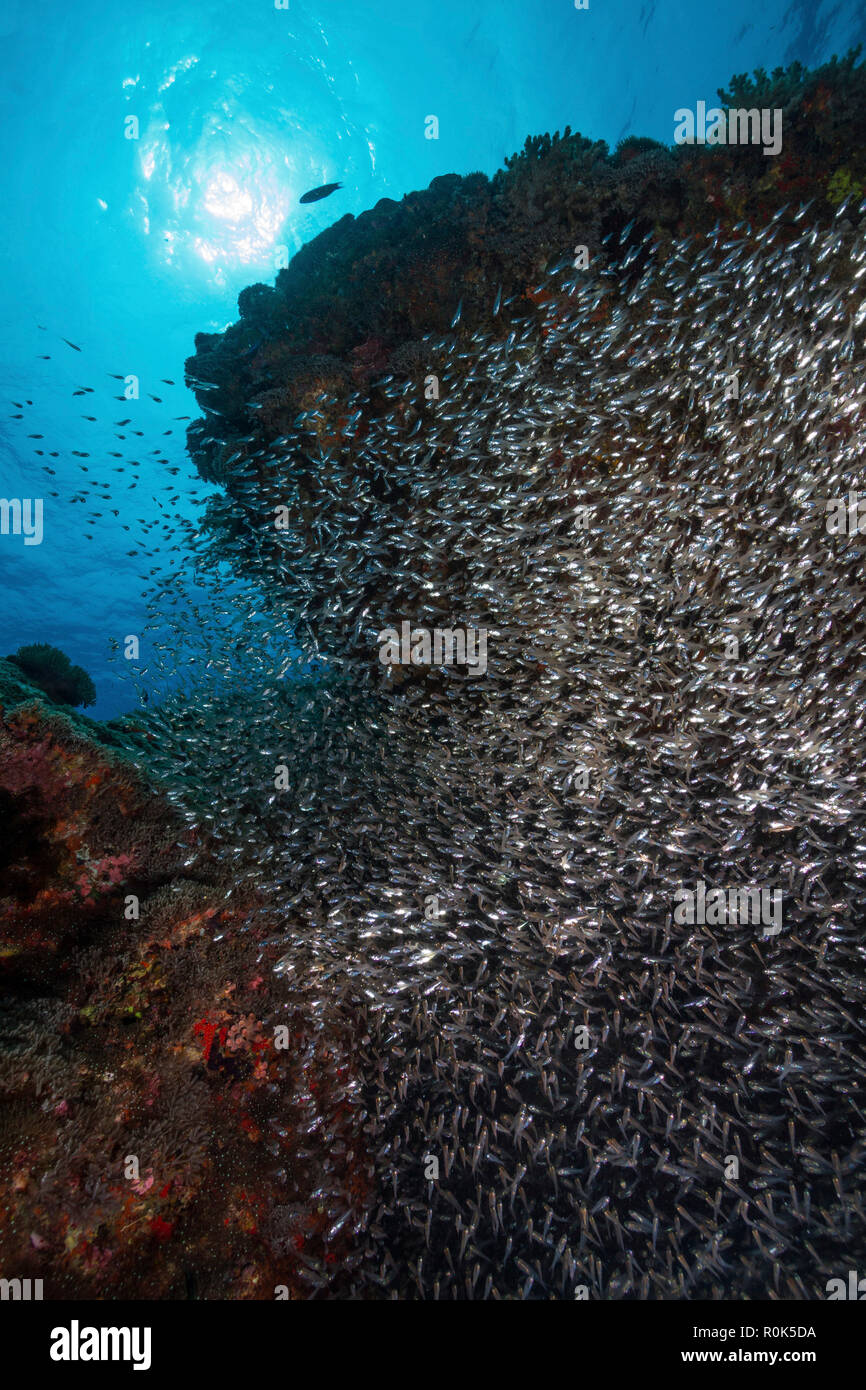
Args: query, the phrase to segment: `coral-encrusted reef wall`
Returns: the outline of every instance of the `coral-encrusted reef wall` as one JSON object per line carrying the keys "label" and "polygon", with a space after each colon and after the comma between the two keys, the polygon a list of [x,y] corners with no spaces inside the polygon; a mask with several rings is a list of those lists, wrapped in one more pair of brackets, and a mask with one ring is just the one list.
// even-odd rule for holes
{"label": "coral-encrusted reef wall", "polygon": [[[289,430],[298,412],[318,407],[325,425],[338,421],[352,389],[369,385],[385,373],[424,377],[421,337],[447,331],[461,302],[460,334],[481,327],[507,334],[511,317],[531,307],[537,278],[578,244],[586,246],[597,272],[607,256],[606,238],[618,238],[631,221],[634,245],[649,231],[659,242],[752,220],[758,226],[786,204],[814,200],[809,217],[820,226],[846,197],[861,197],[866,185],[862,132],[866,125],[866,79],[854,53],[809,72],[797,63],[785,70],[735,77],[719,97],[727,106],[779,109],[783,114],[783,150],[777,158],[767,159],[761,146],[666,146],[630,136],[611,153],[606,144],[569,132],[533,137],[491,180],[481,173],[443,176],[398,202],[386,198],[357,218],[348,214],[302,248],[272,286],[254,284],[239,295],[240,320],[221,334],[199,334],[186,372],[207,415],[189,428],[189,449],[203,477],[231,486],[255,445]],[[494,318],[493,309],[501,287],[507,310]]]}
{"label": "coral-encrusted reef wall", "polygon": [[317,1020],[272,969],[280,950],[251,897],[226,901],[228,883],[183,821],[131,768],[43,699],[18,704],[5,683],[6,709],[0,708],[0,967],[5,978],[0,1031],[0,1267],[5,1278],[42,1278],[45,1297],[234,1298],[302,1297],[341,1284],[368,1182],[359,1149],[346,1019]]}

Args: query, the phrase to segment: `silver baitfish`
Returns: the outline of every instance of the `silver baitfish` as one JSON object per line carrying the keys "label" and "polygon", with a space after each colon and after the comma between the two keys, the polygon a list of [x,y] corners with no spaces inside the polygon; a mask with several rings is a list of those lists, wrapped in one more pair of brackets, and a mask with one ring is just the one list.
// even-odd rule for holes
{"label": "silver baitfish", "polygon": [[[864,1244],[866,795],[862,740],[866,696],[864,539],[854,522],[866,423],[864,228],[851,211],[820,231],[793,212],[757,232],[649,248],[641,269],[608,267],[602,278],[556,270],[535,313],[489,332],[427,340],[419,369],[351,402],[359,421],[329,433],[325,400],[277,440],[252,425],[251,452],[223,465],[224,490],[156,606],[175,612],[176,640],[161,656],[168,696],[141,716],[143,760],[244,882],[256,882],[285,949],[280,969],[320,1010],[353,1009],[364,1088],[356,1119],[378,1194],[358,1229],[357,1296],[442,1299],[816,1298]],[[752,921],[677,920],[676,894],[695,886],[782,891],[783,929],[770,935]],[[484,631],[487,666],[381,663],[381,632]]]}

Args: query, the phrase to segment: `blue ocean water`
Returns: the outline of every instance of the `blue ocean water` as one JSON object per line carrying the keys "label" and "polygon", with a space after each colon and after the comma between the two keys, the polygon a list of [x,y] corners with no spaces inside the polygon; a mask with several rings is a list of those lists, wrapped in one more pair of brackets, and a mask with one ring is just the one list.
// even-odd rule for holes
{"label": "blue ocean water", "polygon": [[[184,430],[199,408],[182,378],[197,332],[219,330],[236,317],[237,293],[250,283],[273,280],[278,264],[338,218],[408,192],[447,172],[495,171],[528,135],[566,126],[612,144],[630,132],[672,142],[674,109],[713,97],[734,73],[798,61],[814,66],[866,38],[866,15],[859,0],[771,0],[699,7],[690,0],[590,0],[587,10],[563,0],[295,0],[286,4],[149,0],[137,6],[7,2],[0,17],[5,73],[0,99],[4,213],[0,496],[44,499],[43,543],[25,547],[21,536],[0,536],[0,655],[28,642],[53,642],[93,675],[99,699],[90,713],[101,719],[133,707],[137,695],[109,658],[110,644],[145,628],[144,589],[155,573],[177,564],[182,525],[193,525],[206,492],[185,455]],[[331,199],[300,206],[303,191],[330,180],[344,185]],[[425,139],[425,118],[438,117],[439,139]],[[125,399],[125,381],[135,376],[140,398]]]}

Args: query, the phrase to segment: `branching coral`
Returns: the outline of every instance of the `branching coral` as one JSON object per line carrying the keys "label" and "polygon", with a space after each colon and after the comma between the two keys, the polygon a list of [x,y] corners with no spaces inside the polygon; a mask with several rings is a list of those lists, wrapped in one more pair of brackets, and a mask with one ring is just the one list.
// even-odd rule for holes
{"label": "branching coral", "polygon": [[732,107],[785,108],[814,98],[823,91],[829,99],[832,93],[841,106],[861,110],[864,95],[862,67],[858,66],[862,47],[859,43],[840,60],[835,54],[829,62],[814,70],[807,69],[799,62],[794,62],[786,68],[779,66],[769,74],[759,66],[751,77],[746,73],[733,76],[727,89],[718,88],[718,96],[724,105]]}

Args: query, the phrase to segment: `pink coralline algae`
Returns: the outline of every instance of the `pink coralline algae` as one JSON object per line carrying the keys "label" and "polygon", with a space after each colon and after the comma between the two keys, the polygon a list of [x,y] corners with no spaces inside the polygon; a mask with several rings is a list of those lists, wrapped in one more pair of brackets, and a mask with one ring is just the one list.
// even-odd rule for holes
{"label": "pink coralline algae", "polygon": [[[358,1258],[352,1243],[370,1196],[348,1023],[338,1018],[323,1032],[285,992],[273,970],[277,950],[247,901],[225,907],[227,880],[200,845],[194,880],[184,872],[193,834],[129,766],[42,704],[0,712],[0,798],[5,834],[1,845],[0,964],[6,978],[0,1074],[0,1269],[6,1278],[41,1278],[46,1298],[241,1298],[308,1297],[321,1290],[339,1290]],[[291,1208],[301,1249],[285,1239],[283,1213]],[[276,1047],[276,1028],[290,1024],[291,1047]]]}

